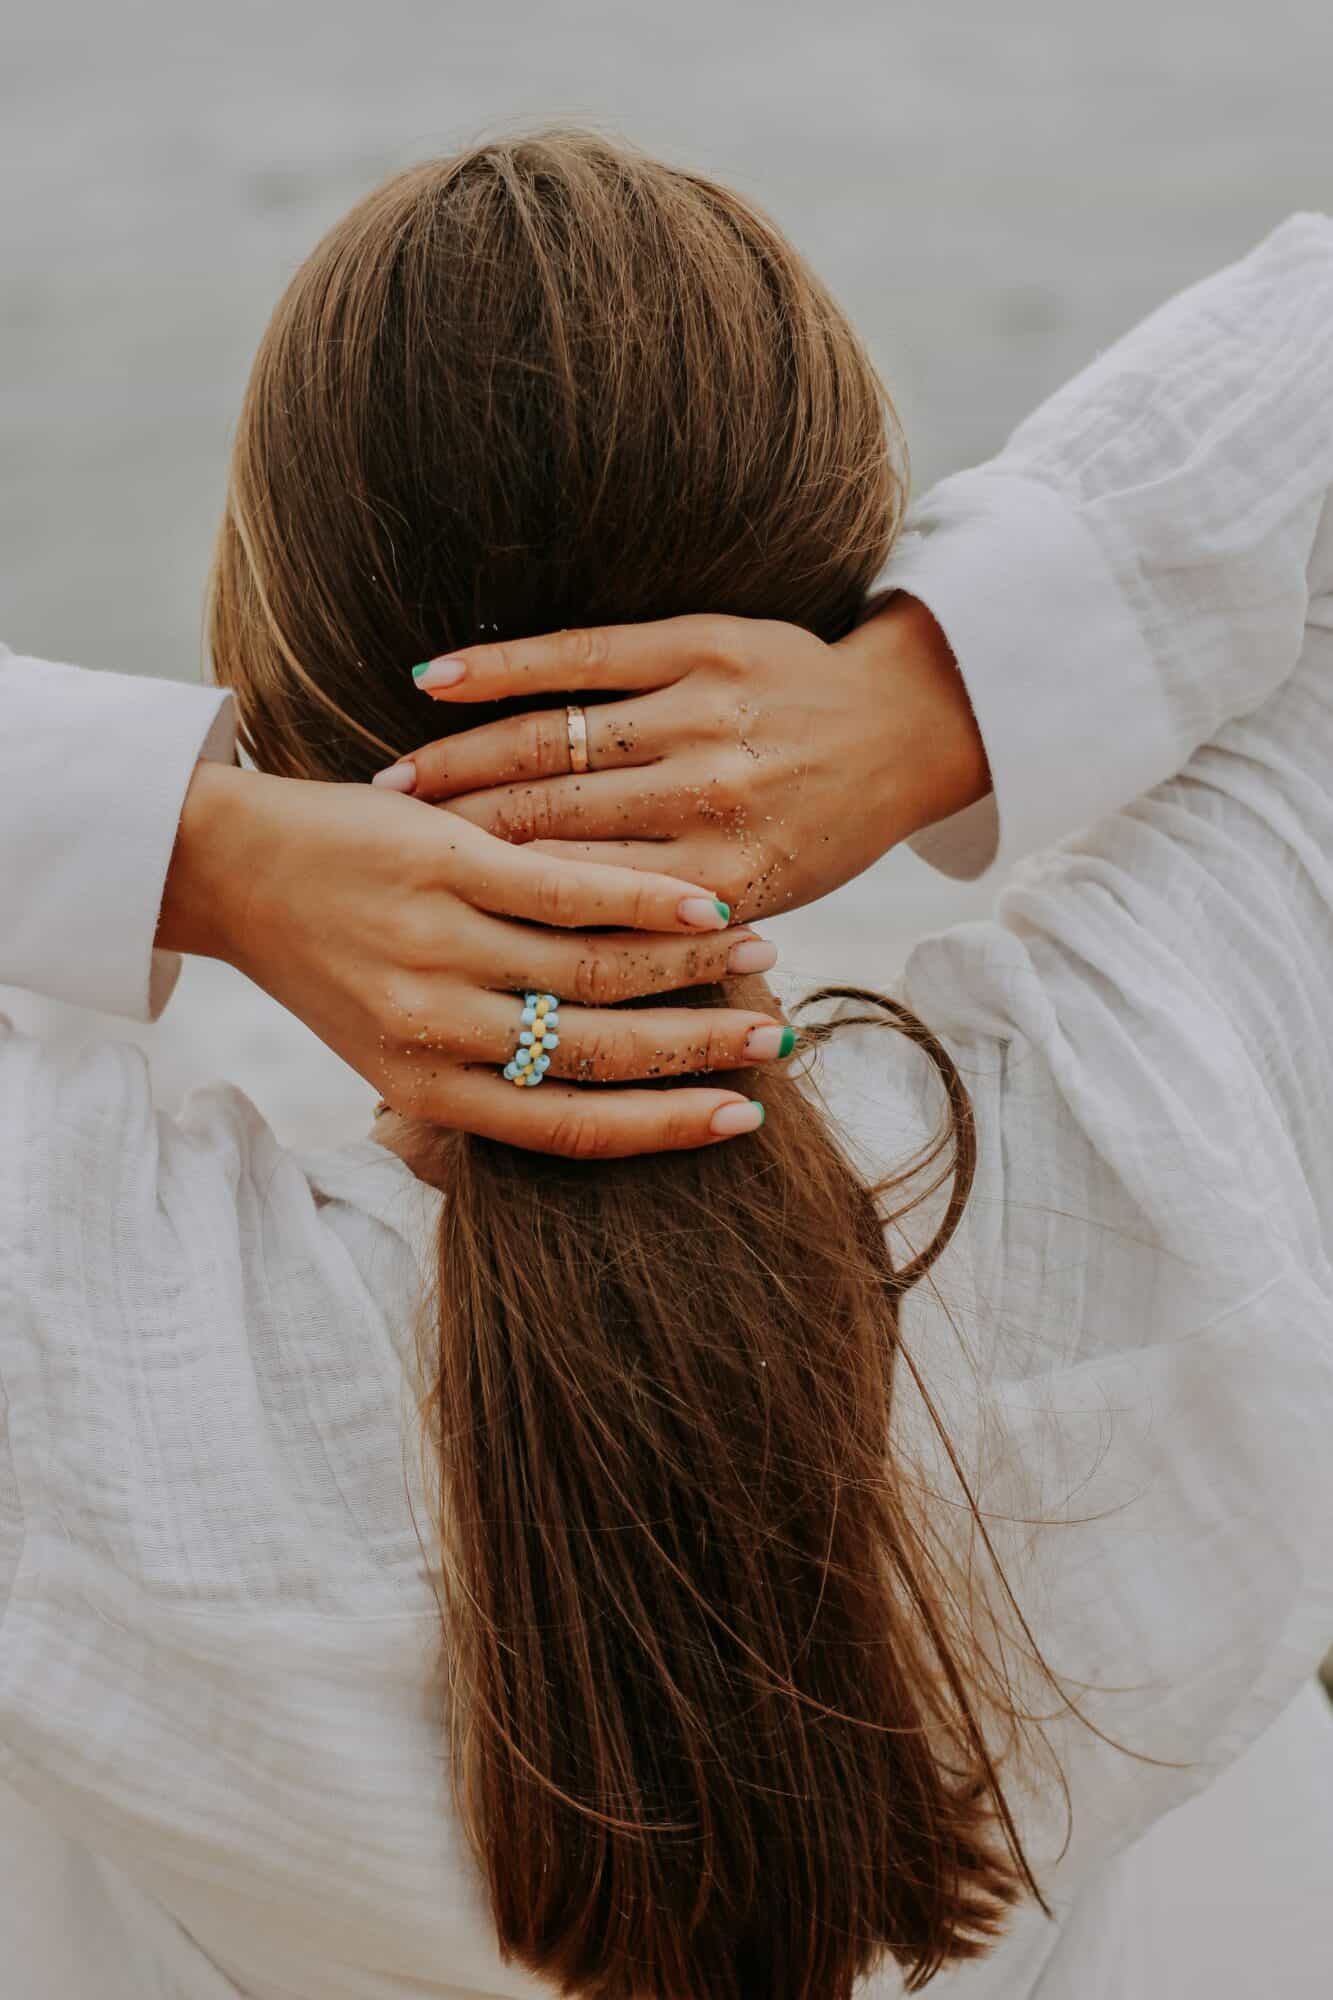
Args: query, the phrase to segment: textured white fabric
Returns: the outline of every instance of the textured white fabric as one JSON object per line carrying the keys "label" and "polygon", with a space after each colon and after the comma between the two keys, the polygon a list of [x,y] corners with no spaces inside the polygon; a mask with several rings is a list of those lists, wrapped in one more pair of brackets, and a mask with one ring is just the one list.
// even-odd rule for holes
{"label": "textured white fabric", "polygon": [[924,599],[954,643],[991,758],[996,797],[932,828],[913,845],[946,873],[976,877],[1109,812],[1176,772],[1228,717],[1250,710],[1283,679],[1300,646],[1305,562],[1328,483],[1329,220],[1296,215],[1239,264],[1182,292],[1025,420],[995,461],[940,482],[910,515],[884,578]]}
{"label": "textured white fabric", "polygon": [[[905,1336],[958,1441],[1036,1636],[1101,1729],[1168,1764],[1135,1761],[1066,1718],[1049,1732],[1070,1786],[1074,1837],[1058,1868],[1063,1812],[1050,1787],[1018,1803],[1064,1931],[1027,1909],[993,1959],[939,1984],[964,1999],[1151,2000],[1113,1941],[1134,1918],[1132,1841],[1238,1755],[1291,1702],[1333,1634],[1333,1145],[1333,799],[1333,512],[1320,517],[1333,473],[1333,228],[1306,217],[1148,323],[1026,425],[997,463],[923,504],[890,577],[932,602],[957,646],[997,773],[998,814],[939,831],[935,857],[973,872],[1036,838],[1071,837],[1023,867],[995,917],[924,942],[909,961],[903,994],[948,1043],[975,1098],[979,1179],[958,1239],[905,1312]],[[436,1200],[371,1142],[318,1158],[284,1152],[249,1102],[224,1086],[197,1094],[178,1121],[154,1113],[142,1056],[110,1043],[70,1056],[11,1032],[0,1044],[0,1593],[0,1777],[63,1843],[43,1880],[43,1906],[96,1936],[101,1993],[325,2000],[543,1991],[502,1964],[449,1807],[432,1674],[435,1606],[413,1516],[427,1527],[402,1376]],[[148,997],[153,921],[177,808],[199,743],[226,754],[211,696],[0,660],[0,853],[23,836],[24,874],[0,877],[0,979],[134,1012]],[[853,1145],[876,1166],[895,1164],[938,1119],[928,1066],[891,1033],[850,1028],[831,1045],[820,1086]],[[939,1521],[957,1521],[950,1478],[903,1383],[898,1423],[937,1488]],[[79,938],[69,881],[99,905],[95,953]]]}
{"label": "textured white fabric", "polygon": [[[0,734],[0,866],[0,977],[48,997],[85,1004],[138,1021],[156,1017],[171,995],[180,967],[176,955],[142,949],[156,922],[180,808],[197,757],[232,758],[235,743],[229,698],[218,690],[87,672],[77,667],[17,659],[0,645],[7,727]],[[118,802],[110,818],[98,825],[93,808],[110,795]],[[131,790],[135,809],[124,809]]]}

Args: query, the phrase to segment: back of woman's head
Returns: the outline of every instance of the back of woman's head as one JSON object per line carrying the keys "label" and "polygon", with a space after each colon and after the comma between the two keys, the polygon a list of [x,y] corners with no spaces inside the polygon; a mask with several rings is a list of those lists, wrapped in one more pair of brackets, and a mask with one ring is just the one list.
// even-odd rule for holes
{"label": "back of woman's head", "polygon": [[[888,1949],[914,1983],[987,1945],[1026,1876],[983,1730],[981,1675],[889,1432],[900,1295],[918,1272],[892,1272],[877,1205],[794,1078],[764,1074],[765,1128],[741,1145],[600,1164],[552,1161],[458,1133],[420,1133],[414,1163],[446,1192],[423,1402],[441,1545],[444,1657],[456,1795],[487,1880],[501,1947],[569,1992],[620,2000],[838,2000]],[[368,198],[331,232],[296,275],[264,338],[245,401],[213,582],[215,669],[236,690],[245,741],[265,769],[361,780],[423,733],[409,663],[484,638],[703,610],[789,619],[831,639],[851,628],[894,534],[903,492],[898,432],[874,373],[839,310],[771,225],[732,193],[594,138],[554,134],[415,168]],[[949,1083],[955,1148],[966,1169],[968,1105],[942,1051],[920,1034]]]}

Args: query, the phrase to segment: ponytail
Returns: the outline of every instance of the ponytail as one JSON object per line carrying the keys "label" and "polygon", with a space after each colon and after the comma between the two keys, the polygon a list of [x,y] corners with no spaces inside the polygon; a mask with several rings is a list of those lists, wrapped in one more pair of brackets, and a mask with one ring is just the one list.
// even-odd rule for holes
{"label": "ponytail", "polygon": [[[1032,1888],[974,1704],[974,1671],[918,1517],[914,1479],[895,1457],[891,1420],[901,1295],[941,1249],[965,1202],[975,1159],[969,1103],[949,1055],[909,1014],[877,1001],[923,1047],[945,1082],[950,1118],[930,1161],[949,1156],[954,1189],[940,1238],[909,1272],[891,1269],[882,1214],[795,1077],[763,1072],[764,1127],[745,1145],[598,1163],[553,1160],[466,1135],[434,1133],[428,1175],[443,1187],[436,1338],[426,1362],[426,1412],[444,1566],[444,1647],[457,1804],[484,1871],[502,1950],[570,1994],[636,2000],[841,2000],[888,1952],[914,1987],[945,1965],[984,1951],[1024,1886]],[[681,1002],[716,1006],[724,994],[699,988]]]}

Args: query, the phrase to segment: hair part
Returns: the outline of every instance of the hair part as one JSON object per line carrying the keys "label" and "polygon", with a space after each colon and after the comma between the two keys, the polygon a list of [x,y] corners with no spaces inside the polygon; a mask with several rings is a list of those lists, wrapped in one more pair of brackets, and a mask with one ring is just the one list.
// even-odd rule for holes
{"label": "hair part", "polygon": [[[746,1145],[596,1164],[551,1160],[459,1132],[417,1129],[412,1164],[444,1191],[436,1287],[421,1339],[423,1429],[442,1558],[442,1651],[456,1798],[487,1883],[501,1949],[569,1993],[618,2000],[840,2000],[889,1953],[912,1986],[990,1946],[1015,1900],[1037,1890],[1006,1802],[994,1742],[1020,1726],[1002,1671],[989,1663],[892,1431],[901,1297],[931,1260],[894,1271],[884,1224],[909,1204],[908,1181],[868,1188],[796,1077],[774,1068],[745,1079],[768,1118]],[[295,276],[262,341],[242,413],[211,589],[211,642],[217,675],[235,690],[247,749],[270,772],[357,781],[415,745],[423,725],[408,663],[483,638],[705,610],[788,620],[834,640],[855,624],[902,513],[906,465],[895,417],[860,344],[824,289],[767,220],[731,192],[592,136],[551,133],[418,166],[374,193],[333,229]],[[893,1010],[942,1075],[949,1111],[939,1149],[954,1165],[951,1229],[971,1184],[968,1098],[947,1054],[919,1023]],[[726,989],[698,989],[680,1002],[725,1003]]]}

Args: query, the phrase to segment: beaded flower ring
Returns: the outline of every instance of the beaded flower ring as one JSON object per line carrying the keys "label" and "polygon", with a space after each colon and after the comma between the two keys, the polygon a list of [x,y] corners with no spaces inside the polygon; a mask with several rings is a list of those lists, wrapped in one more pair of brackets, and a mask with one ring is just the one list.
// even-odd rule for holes
{"label": "beaded flower ring", "polygon": [[559,1001],[555,995],[527,992],[524,997],[518,1048],[502,1072],[505,1078],[518,1086],[534,1087],[542,1082],[550,1061],[550,1051],[558,1046]]}

